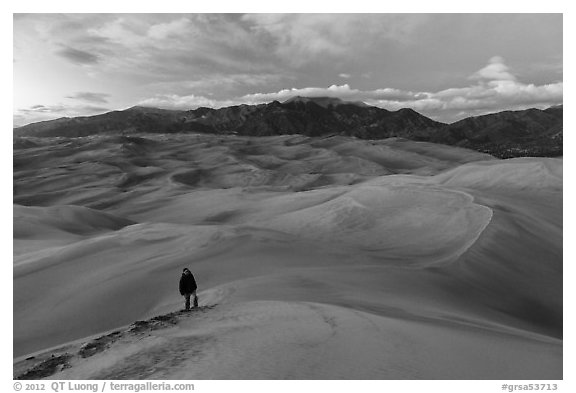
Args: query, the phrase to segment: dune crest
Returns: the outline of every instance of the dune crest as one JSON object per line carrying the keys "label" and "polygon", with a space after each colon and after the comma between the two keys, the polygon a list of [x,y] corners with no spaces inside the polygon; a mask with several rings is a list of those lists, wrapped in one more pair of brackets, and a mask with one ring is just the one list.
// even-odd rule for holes
{"label": "dune crest", "polygon": [[445,259],[459,256],[478,238],[485,227],[489,224],[492,213],[490,208],[473,203],[473,199],[470,195],[460,192],[420,185],[396,183],[390,186],[376,186],[364,185],[352,186],[342,195],[321,204],[281,215],[257,225],[290,233],[306,238],[329,242],[335,241],[375,253],[380,252],[390,258],[397,255],[404,259],[409,255],[414,258],[427,257],[429,262],[438,259]]}

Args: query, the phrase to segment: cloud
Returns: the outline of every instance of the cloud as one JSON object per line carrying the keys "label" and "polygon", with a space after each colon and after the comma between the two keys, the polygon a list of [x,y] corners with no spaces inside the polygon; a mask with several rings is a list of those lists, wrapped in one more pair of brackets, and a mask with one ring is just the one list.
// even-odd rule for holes
{"label": "cloud", "polygon": [[82,39],[94,42],[99,42],[104,46],[116,48],[124,48],[130,51],[124,53],[129,54],[137,47],[146,43],[147,34],[146,33],[147,25],[142,26],[139,18],[135,18],[128,16],[122,16],[106,20],[101,23],[96,23],[92,26],[83,30],[77,31],[82,35]]}
{"label": "cloud", "polygon": [[220,92],[226,91],[227,92],[233,91],[239,87],[249,87],[260,86],[277,83],[283,80],[288,80],[292,78],[288,75],[282,75],[265,73],[259,74],[234,73],[230,74],[222,73],[216,73],[202,78],[189,80],[182,80],[166,82],[159,82],[148,85],[150,88],[161,93],[167,92],[165,94],[182,92],[181,93],[189,94],[190,90],[196,93],[205,92],[209,94],[217,89]]}
{"label": "cloud", "polygon": [[92,53],[70,47],[66,47],[56,52],[56,54],[76,64],[83,65],[90,65],[95,64],[99,62],[99,57]]}
{"label": "cloud", "polygon": [[22,113],[64,113],[62,112],[72,113],[75,115],[82,115],[87,113],[107,111],[110,109],[104,107],[88,105],[72,106],[68,106],[60,104],[54,105],[34,105],[28,108],[19,109],[18,111]]}
{"label": "cloud", "polygon": [[365,101],[388,100],[403,100],[423,98],[423,93],[417,93],[391,88],[383,88],[366,91],[351,88],[349,84],[333,85],[326,88],[318,87],[294,88],[281,90],[277,92],[269,93],[255,93],[242,96],[238,100],[242,102],[257,103],[269,102],[274,100],[283,101],[295,96],[316,97],[321,96],[334,97],[354,101],[358,100]]}
{"label": "cloud", "polygon": [[262,103],[276,100],[279,101],[283,101],[295,96],[304,96],[311,97],[322,96],[337,97],[345,99],[348,98],[357,97],[361,92],[355,89],[351,89],[347,83],[343,85],[332,85],[327,88],[315,87],[298,88],[284,89],[277,92],[269,93],[257,93],[245,95],[239,98],[240,101],[248,103]]}
{"label": "cloud", "polygon": [[352,76],[351,75],[347,73],[340,73],[338,76],[341,78],[348,79]]}
{"label": "cloud", "polygon": [[18,110],[22,113],[58,113],[63,112],[66,108],[62,105],[51,105],[49,106],[43,105],[37,104],[39,105],[34,105],[28,108]]}
{"label": "cloud", "polygon": [[107,97],[111,96],[108,94],[103,93],[87,92],[78,92],[74,94],[66,97],[67,98],[71,99],[84,101],[96,103],[106,103],[108,102]]}
{"label": "cloud", "polygon": [[187,18],[183,18],[175,20],[165,23],[161,23],[152,25],[149,29],[147,35],[151,38],[156,39],[163,40],[170,37],[187,35],[190,28],[190,20]]}
{"label": "cloud", "polygon": [[112,16],[103,21],[98,21],[91,26],[78,31],[72,38],[60,37],[70,46],[85,42],[102,60],[100,66],[101,70],[123,73],[129,72],[131,77],[139,76],[153,81],[178,80],[188,78],[192,75],[207,76],[226,73],[247,73],[276,71],[283,68],[274,63],[272,51],[241,21],[238,15],[191,14],[187,16],[167,14],[127,14],[120,16]]}
{"label": "cloud", "polygon": [[166,94],[164,95],[158,95],[141,101],[136,105],[168,109],[174,109],[187,110],[199,107],[206,107],[217,108],[234,104],[232,102],[220,101],[215,100],[202,96],[188,95]]}
{"label": "cloud", "polygon": [[251,24],[251,30],[273,42],[276,54],[296,65],[300,65],[316,60],[318,56],[345,57],[354,57],[360,51],[373,51],[377,43],[386,42],[410,44],[417,30],[429,17],[421,14],[248,14],[243,16],[243,20]]}
{"label": "cloud", "polygon": [[436,92],[421,92],[413,94],[413,98],[405,99],[367,99],[366,103],[392,110],[408,107],[440,121],[451,122],[459,120],[465,117],[505,110],[518,110],[532,107],[543,108],[563,103],[563,83],[559,82],[537,86],[533,84],[526,84],[515,81],[489,81],[491,82],[457,89],[447,89]]}
{"label": "cloud", "polygon": [[72,105],[72,106],[60,104],[48,105],[37,104],[29,107],[19,109],[14,113],[13,120],[14,127],[18,127],[30,123],[54,119],[64,117],[68,117],[87,116],[104,113],[110,111],[110,108],[94,105]]}
{"label": "cloud", "polygon": [[516,77],[509,72],[509,67],[504,64],[504,59],[499,56],[494,56],[489,60],[489,64],[479,70],[470,77],[471,79],[484,80],[502,80],[515,81]]}

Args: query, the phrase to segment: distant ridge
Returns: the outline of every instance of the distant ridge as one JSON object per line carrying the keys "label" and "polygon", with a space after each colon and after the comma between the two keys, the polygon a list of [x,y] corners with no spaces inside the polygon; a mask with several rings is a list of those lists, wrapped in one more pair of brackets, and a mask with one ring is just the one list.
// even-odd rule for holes
{"label": "distant ridge", "polygon": [[479,116],[466,118],[457,122],[444,126],[431,135],[430,141],[440,143],[459,146],[489,153],[501,158],[508,158],[522,156],[559,156],[563,154],[563,106],[559,105],[542,110],[534,108],[516,111],[507,111]]}
{"label": "distant ridge", "polygon": [[53,136],[77,137],[103,133],[116,133],[120,134],[143,133],[203,132],[222,134],[235,134],[256,136],[294,134],[313,136],[332,134],[341,134],[367,139],[379,139],[391,137],[410,137],[421,129],[436,128],[444,125],[414,111],[405,109],[393,112],[359,102],[349,102],[330,97],[294,97],[282,103],[275,101],[267,104],[253,105],[240,105],[217,109],[202,107],[190,111],[170,110],[138,106],[121,111],[114,111],[99,115],[30,124],[14,130],[15,135],[40,137]]}
{"label": "distant ridge", "polygon": [[205,133],[262,136],[297,134],[312,136],[333,135],[337,134],[365,139],[381,139],[396,137],[459,146],[491,154],[501,158],[524,156],[559,156],[563,154],[563,105],[554,106],[545,110],[535,109],[502,112],[480,116],[470,117],[451,124],[437,122],[409,108],[392,111],[358,102],[349,102],[333,97],[307,97],[295,96],[281,103],[276,101],[267,104],[234,106],[217,109],[202,107],[192,110],[171,110],[139,106],[92,116],[59,119],[31,124],[14,129],[14,136],[51,137],[55,136],[78,137],[101,134],[170,133]]}

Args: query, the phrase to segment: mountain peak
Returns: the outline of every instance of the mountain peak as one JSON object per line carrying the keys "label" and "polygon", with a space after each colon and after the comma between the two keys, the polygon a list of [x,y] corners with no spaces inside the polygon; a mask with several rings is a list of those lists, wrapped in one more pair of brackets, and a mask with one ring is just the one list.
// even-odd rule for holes
{"label": "mountain peak", "polygon": [[335,97],[329,97],[325,96],[313,97],[295,96],[285,101],[284,100],[284,104],[296,102],[301,102],[305,103],[309,102],[313,102],[322,107],[327,108],[331,106],[346,105],[354,105],[362,107],[367,107],[368,105],[363,102],[359,101],[345,101],[339,98]]}

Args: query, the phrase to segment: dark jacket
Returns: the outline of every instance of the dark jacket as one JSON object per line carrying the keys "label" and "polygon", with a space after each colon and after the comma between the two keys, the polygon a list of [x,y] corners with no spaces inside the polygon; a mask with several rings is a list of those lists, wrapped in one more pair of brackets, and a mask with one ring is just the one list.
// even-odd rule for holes
{"label": "dark jacket", "polygon": [[179,287],[180,294],[183,295],[187,293],[191,293],[195,291],[197,289],[197,285],[194,277],[193,274],[191,274],[187,275],[183,273],[180,280]]}

